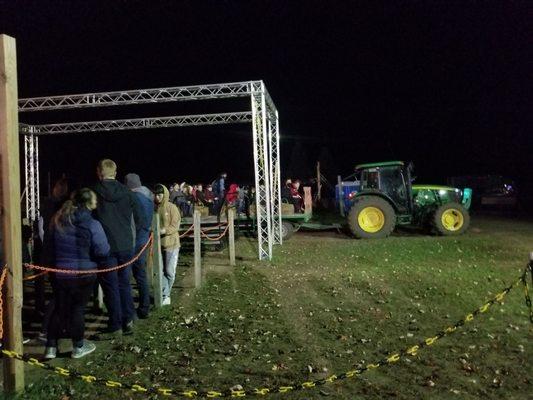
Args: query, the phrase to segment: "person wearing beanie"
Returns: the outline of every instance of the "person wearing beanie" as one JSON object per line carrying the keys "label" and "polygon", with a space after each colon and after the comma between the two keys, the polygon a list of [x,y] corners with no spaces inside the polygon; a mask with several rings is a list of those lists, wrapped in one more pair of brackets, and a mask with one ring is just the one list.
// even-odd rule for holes
{"label": "person wearing beanie", "polygon": [[[130,173],[125,176],[125,184],[134,194],[140,206],[141,211],[143,215],[143,220],[142,224],[134,224],[132,219],[132,224],[134,228],[135,236],[135,254],[137,254],[146,243],[149,238],[154,211],[153,200],[153,194],[148,188],[142,185],[139,175],[134,173]],[[144,319],[148,317],[150,306],[150,295],[146,270],[147,250],[132,264],[132,272],[138,288],[139,294],[139,304],[137,310],[137,314],[139,318]]]}
{"label": "person wearing beanie", "polygon": [[160,225],[161,245],[163,253],[164,271],[162,292],[163,296],[163,305],[171,305],[171,291],[175,278],[175,274],[179,255],[180,243],[179,231],[181,220],[180,212],[176,206],[169,201],[169,191],[164,185],[159,184],[154,188],[156,209],[160,219]]}

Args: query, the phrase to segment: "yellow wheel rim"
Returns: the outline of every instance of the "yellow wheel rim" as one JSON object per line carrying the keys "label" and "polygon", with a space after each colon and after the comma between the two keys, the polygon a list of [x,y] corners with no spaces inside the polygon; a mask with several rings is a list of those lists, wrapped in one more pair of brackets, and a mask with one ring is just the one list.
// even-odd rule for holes
{"label": "yellow wheel rim", "polygon": [[443,212],[441,219],[442,224],[446,230],[451,231],[456,231],[460,230],[463,226],[464,222],[464,217],[461,211],[451,208]]}
{"label": "yellow wheel rim", "polygon": [[381,230],[385,223],[385,216],[383,212],[379,208],[373,207],[366,207],[361,210],[358,216],[358,221],[360,228],[366,232],[371,233],[375,233]]}

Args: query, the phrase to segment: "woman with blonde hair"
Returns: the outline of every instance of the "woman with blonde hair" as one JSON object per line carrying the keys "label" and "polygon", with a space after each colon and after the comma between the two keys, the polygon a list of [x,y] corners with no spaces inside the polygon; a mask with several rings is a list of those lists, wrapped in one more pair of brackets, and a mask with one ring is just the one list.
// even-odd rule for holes
{"label": "woman with blonde hair", "polygon": [[97,269],[98,263],[108,257],[110,249],[108,241],[101,224],[92,217],[91,212],[97,207],[97,196],[91,189],[83,188],[75,193],[70,200],[66,201],[58,212],[53,216],[50,226],[49,235],[45,244],[49,257],[56,269],[69,270],[73,273],[55,273],[52,284],[54,295],[55,306],[48,330],[45,354],[45,359],[54,359],[57,354],[58,340],[64,336],[64,331],[68,332],[73,344],[72,358],[80,358],[94,351],[96,347],[93,343],[84,340],[85,326],[84,316],[86,306],[93,289],[96,278],[95,274],[83,274],[75,273]]}

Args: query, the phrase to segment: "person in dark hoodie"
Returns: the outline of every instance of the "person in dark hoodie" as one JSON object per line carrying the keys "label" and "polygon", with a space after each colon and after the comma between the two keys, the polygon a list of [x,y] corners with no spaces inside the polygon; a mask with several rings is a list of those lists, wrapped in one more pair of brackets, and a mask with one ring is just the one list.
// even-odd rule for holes
{"label": "person in dark hoodie", "polygon": [[[132,226],[132,215],[136,226],[145,226],[140,205],[134,193],[125,186],[116,180],[117,167],[114,161],[107,159],[99,161],[97,169],[99,181],[94,188],[98,198],[98,206],[95,211],[95,217],[102,225],[109,241],[111,249],[110,255],[105,266],[112,267],[126,263],[132,259],[134,254],[134,240]],[[135,309],[130,281],[131,267],[127,266],[116,271],[99,274],[99,281],[104,293],[104,300],[109,316],[107,333],[100,335],[100,339],[109,339],[127,333],[131,333],[135,316]]]}
{"label": "person in dark hoodie", "polygon": [[[146,187],[142,185],[139,175],[132,173],[125,175],[125,184],[135,195],[140,204],[143,215],[144,225],[135,225],[135,253],[137,254],[149,239],[154,211],[154,197],[152,192]],[[138,318],[144,319],[148,317],[150,305],[150,296],[146,268],[146,264],[147,252],[145,251],[136,262],[132,263],[132,271],[139,290],[139,305],[137,311]]]}
{"label": "person in dark hoodie", "polygon": [[[108,257],[110,249],[109,244],[101,224],[91,216],[91,211],[96,208],[97,198],[94,192],[85,187],[74,194],[72,200],[66,201],[60,210],[53,216],[48,235],[47,245],[50,259],[55,267],[66,270],[87,271],[96,269],[99,261]],[[58,341],[63,335],[63,331],[69,330],[73,345],[72,358],[80,358],[94,351],[96,347],[93,343],[84,340],[85,327],[84,316],[85,308],[93,289],[96,278],[95,274],[76,274],[56,273],[53,282],[53,288],[55,305],[47,334],[47,340],[45,352],[45,359],[53,359],[57,356]]]}

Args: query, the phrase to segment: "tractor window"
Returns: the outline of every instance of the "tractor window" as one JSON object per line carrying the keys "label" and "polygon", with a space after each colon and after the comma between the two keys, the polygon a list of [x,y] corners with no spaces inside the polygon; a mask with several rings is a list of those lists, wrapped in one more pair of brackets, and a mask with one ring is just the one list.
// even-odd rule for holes
{"label": "tractor window", "polygon": [[381,191],[385,193],[392,198],[395,203],[399,205],[405,205],[407,199],[406,186],[400,169],[396,167],[390,168],[381,168],[380,173]]}
{"label": "tractor window", "polygon": [[368,169],[370,170],[365,170],[362,172],[361,181],[361,188],[367,190],[373,190],[371,189],[378,190],[379,188],[379,173],[377,169]]}

